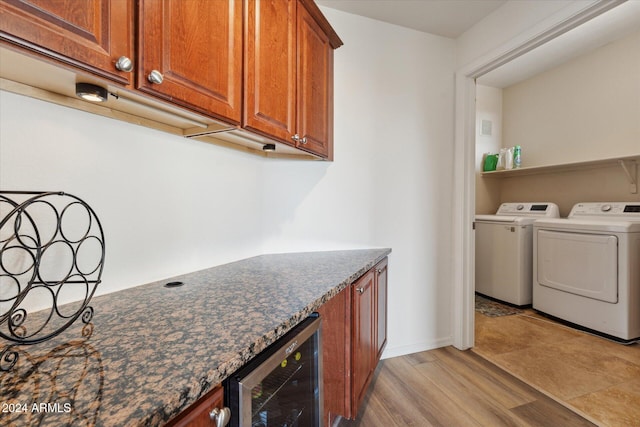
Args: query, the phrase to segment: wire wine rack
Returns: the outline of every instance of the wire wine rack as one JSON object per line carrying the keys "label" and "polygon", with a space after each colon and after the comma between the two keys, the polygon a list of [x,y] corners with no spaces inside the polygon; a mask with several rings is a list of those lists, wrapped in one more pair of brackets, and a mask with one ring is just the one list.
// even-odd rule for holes
{"label": "wire wine rack", "polygon": [[38,344],[59,335],[79,318],[87,325],[93,317],[93,308],[88,305],[101,279],[105,254],[105,242],[102,227],[93,209],[78,197],[62,192],[34,192],[0,191],[0,338],[8,341],[9,345],[0,346],[0,371],[9,371],[17,363],[18,353],[14,346]]}

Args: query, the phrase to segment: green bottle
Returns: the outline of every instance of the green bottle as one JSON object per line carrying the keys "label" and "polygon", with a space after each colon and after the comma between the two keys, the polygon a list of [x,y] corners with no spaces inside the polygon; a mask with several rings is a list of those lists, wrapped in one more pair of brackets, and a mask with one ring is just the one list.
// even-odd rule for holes
{"label": "green bottle", "polygon": [[521,146],[517,145],[514,148],[514,168],[520,168],[521,166]]}

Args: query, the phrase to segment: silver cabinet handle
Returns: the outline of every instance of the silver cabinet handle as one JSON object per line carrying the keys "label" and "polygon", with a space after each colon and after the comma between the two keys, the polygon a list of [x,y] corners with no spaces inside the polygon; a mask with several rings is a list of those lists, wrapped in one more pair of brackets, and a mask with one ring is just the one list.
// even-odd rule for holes
{"label": "silver cabinet handle", "polygon": [[359,287],[355,289],[357,290],[356,291],[360,293],[361,294],[365,293],[364,292],[364,288],[363,287]]}
{"label": "silver cabinet handle", "polygon": [[211,420],[215,422],[216,427],[225,427],[228,423],[230,419],[231,413],[230,408],[225,407],[221,409],[215,407],[209,414]]}
{"label": "silver cabinet handle", "polygon": [[301,137],[297,134],[296,134],[291,137],[295,142],[299,142],[304,145],[305,144],[307,143],[307,138],[305,137],[299,138]]}
{"label": "silver cabinet handle", "polygon": [[133,69],[133,63],[130,58],[129,58],[125,56],[122,56],[116,61],[115,65],[116,69],[120,71],[127,72],[131,72]]}
{"label": "silver cabinet handle", "polygon": [[152,70],[148,76],[148,81],[155,84],[161,84],[163,81],[163,76],[160,72],[156,70]]}

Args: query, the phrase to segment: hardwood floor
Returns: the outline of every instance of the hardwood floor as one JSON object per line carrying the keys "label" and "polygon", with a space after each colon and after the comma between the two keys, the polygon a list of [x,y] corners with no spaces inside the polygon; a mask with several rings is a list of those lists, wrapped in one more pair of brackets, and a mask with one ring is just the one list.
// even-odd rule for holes
{"label": "hardwood floor", "polygon": [[473,351],[577,412],[600,425],[614,427],[640,426],[640,345],[636,344],[626,346],[561,325],[535,313],[530,309],[519,315],[496,317],[488,317],[476,312],[475,345]]}
{"label": "hardwood floor", "polygon": [[443,426],[536,426],[565,427],[594,425],[471,351],[460,351],[452,347],[438,349],[401,357],[386,359],[381,362],[356,421],[342,420],[339,427],[364,426],[368,427]]}

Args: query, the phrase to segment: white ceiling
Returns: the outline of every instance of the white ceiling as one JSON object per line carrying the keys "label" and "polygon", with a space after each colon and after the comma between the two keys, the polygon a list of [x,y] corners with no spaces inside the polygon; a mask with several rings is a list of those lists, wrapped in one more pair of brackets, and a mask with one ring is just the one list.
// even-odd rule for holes
{"label": "white ceiling", "polygon": [[349,13],[374,19],[424,32],[451,38],[456,38],[492,12],[508,0],[316,0],[317,4]]}
{"label": "white ceiling", "polygon": [[544,71],[549,70],[569,60],[589,52],[640,30],[640,0],[634,0],[625,2],[579,26],[540,46],[488,73],[478,78],[477,82],[483,85],[500,88],[504,88],[532,77]]}
{"label": "white ceiling", "polygon": [[[640,29],[640,0],[632,0],[619,5],[586,23],[478,78],[478,83],[489,86],[504,88],[542,72],[596,48],[604,45]],[[429,33],[452,38],[456,38],[509,0],[315,0],[318,4],[353,14]]]}

